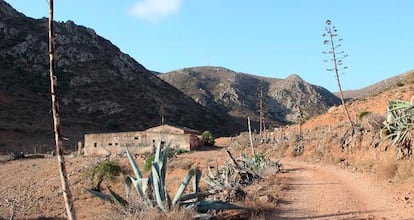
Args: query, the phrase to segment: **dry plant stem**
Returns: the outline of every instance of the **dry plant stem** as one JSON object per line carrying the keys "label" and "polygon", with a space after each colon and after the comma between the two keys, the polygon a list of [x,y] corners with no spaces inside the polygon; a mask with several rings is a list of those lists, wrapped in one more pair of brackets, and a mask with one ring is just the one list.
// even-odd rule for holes
{"label": "dry plant stem", "polygon": [[263,89],[264,88],[260,87],[259,100],[259,111],[260,129],[259,134],[260,132],[260,137],[263,138],[263,133],[265,129],[264,124],[264,108],[263,93]]}
{"label": "dry plant stem", "polygon": [[54,44],[53,7],[53,0],[49,0],[49,44],[50,74],[50,87],[52,106],[52,110],[54,126],[55,141],[56,149],[56,155],[57,155],[60,177],[62,185],[63,194],[68,220],[75,220],[76,216],[75,211],[73,205],[73,200],[68,181],[64,158],[63,151],[62,141],[60,135],[60,120],[59,115],[58,102],[56,92],[56,77],[54,74],[55,70],[54,49]]}
{"label": "dry plant stem", "polygon": [[252,135],[251,130],[250,117],[246,118],[248,119],[248,128],[250,141],[250,145],[252,150],[252,154],[254,157],[255,153],[253,143]]}
{"label": "dry plant stem", "polygon": [[[335,46],[332,32],[329,30],[329,34],[331,46],[332,53],[333,57],[334,69],[337,82],[340,93],[340,97],[341,99],[342,105],[344,108],[345,113],[348,120],[351,126],[352,130],[352,135],[350,136],[353,136],[355,132],[354,125],[351,118],[348,110],[345,104],[345,101],[341,85],[339,77],[339,72],[336,54]],[[330,29],[330,27],[328,28]]]}
{"label": "dry plant stem", "polygon": [[226,150],[228,151],[226,151],[228,155],[236,167],[236,168],[241,169],[240,165],[238,163],[232,155],[230,151]]}

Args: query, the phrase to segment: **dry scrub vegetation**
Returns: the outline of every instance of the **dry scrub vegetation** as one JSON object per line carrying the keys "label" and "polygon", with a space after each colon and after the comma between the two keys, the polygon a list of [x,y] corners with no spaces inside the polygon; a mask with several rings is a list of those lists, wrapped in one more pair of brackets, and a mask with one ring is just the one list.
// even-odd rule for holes
{"label": "dry scrub vegetation", "polygon": [[[413,109],[414,85],[410,85],[393,89],[362,100],[358,100],[347,104],[351,115],[354,115],[355,131],[355,136],[349,136],[347,123],[341,107],[332,107],[328,113],[320,115],[305,122],[300,126],[296,124],[280,129],[275,130],[272,134],[272,140],[265,147],[267,155],[277,155],[281,157],[293,157],[307,161],[336,164],[352,171],[374,172],[379,177],[403,182],[407,182],[413,178],[414,163],[412,159],[413,132]],[[387,130],[387,126],[384,124],[387,120],[387,107],[394,100],[400,100],[406,104],[411,102],[411,107],[407,107],[400,111],[399,116],[404,115],[408,127],[405,133],[395,128]],[[406,139],[399,143],[395,142],[404,134]],[[398,130],[400,135],[391,135],[392,130]],[[240,141],[245,139],[240,137]]]}
{"label": "dry scrub vegetation", "polygon": [[[374,174],[380,180],[386,180],[393,184],[406,184],[412,182],[414,175],[414,162],[409,154],[400,158],[397,146],[388,147],[387,151],[384,150],[392,140],[388,140],[383,143],[380,135],[384,127],[383,122],[386,118],[387,103],[391,100],[410,100],[414,95],[414,86],[409,85],[347,104],[351,113],[354,117],[357,132],[352,137],[346,136],[348,126],[341,107],[333,107],[326,113],[306,121],[300,126],[296,124],[277,129],[262,136],[253,136],[256,153],[265,155],[269,160],[274,162],[283,157],[288,157],[315,163],[325,163],[337,165],[352,172],[362,172]],[[16,219],[65,218],[57,170],[54,169],[55,158],[41,158],[9,161],[0,164],[0,219],[8,219],[13,215]],[[68,174],[75,201],[74,201],[78,219],[189,219],[198,214],[194,210],[173,208],[167,212],[162,212],[157,209],[143,209],[142,201],[135,195],[130,198],[128,206],[121,208],[115,204],[102,201],[85,191],[90,185],[89,179],[84,178],[84,173],[103,159],[88,157],[67,158]],[[213,211],[207,212],[217,219],[264,219],[277,209],[281,193],[286,187],[288,183],[271,169],[263,169],[258,180],[238,188],[223,188],[215,198],[245,208],[244,210]],[[233,163],[229,158],[227,150],[231,152],[239,163],[242,154],[251,156],[248,133],[243,133],[236,137],[218,139],[216,144],[225,146],[205,148],[197,151],[179,155],[170,159],[167,166],[170,172],[166,175],[167,189],[168,193],[175,193],[189,169],[201,169],[204,178],[208,178],[209,174],[208,168],[213,169]],[[127,175],[132,175],[133,171],[127,158],[117,158],[121,173],[115,182],[104,180],[102,184],[102,191],[106,193],[109,187],[121,195],[125,189],[123,181]],[[200,181],[200,191],[207,191],[210,186],[204,181]],[[139,167],[143,167],[145,162],[142,158],[136,158]],[[240,194],[235,193],[240,189],[244,192]],[[143,176],[148,176],[150,172],[144,172]],[[184,193],[191,193],[190,188]]]}

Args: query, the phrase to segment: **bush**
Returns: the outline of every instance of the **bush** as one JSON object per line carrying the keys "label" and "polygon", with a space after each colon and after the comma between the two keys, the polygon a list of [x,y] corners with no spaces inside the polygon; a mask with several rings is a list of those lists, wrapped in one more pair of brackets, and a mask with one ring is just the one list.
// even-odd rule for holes
{"label": "bush", "polygon": [[398,82],[395,84],[399,87],[401,87],[405,85],[404,82]]}
{"label": "bush", "polygon": [[148,158],[146,158],[144,165],[144,171],[146,172],[150,171],[150,170],[152,166],[152,164],[155,158],[155,154],[150,155]]}
{"label": "bush", "polygon": [[90,180],[93,189],[97,191],[101,191],[101,184],[105,179],[109,181],[110,182],[114,182],[120,174],[121,172],[121,168],[118,164],[118,161],[106,160],[104,160],[99,162],[92,167],[85,171],[84,177]]}
{"label": "bush", "polygon": [[215,143],[215,139],[211,132],[209,131],[204,131],[202,134],[202,138],[204,142],[205,145],[208,146],[213,146]]}
{"label": "bush", "polygon": [[[151,171],[150,170],[155,157],[155,154],[152,154],[146,159],[144,164],[144,168],[143,168],[145,172]],[[187,153],[190,151],[183,149],[178,149],[170,151],[168,157],[173,157],[173,156],[185,153]]]}
{"label": "bush", "polygon": [[365,111],[361,112],[360,111],[359,118],[361,120],[366,116],[370,114],[371,114],[371,112]]}

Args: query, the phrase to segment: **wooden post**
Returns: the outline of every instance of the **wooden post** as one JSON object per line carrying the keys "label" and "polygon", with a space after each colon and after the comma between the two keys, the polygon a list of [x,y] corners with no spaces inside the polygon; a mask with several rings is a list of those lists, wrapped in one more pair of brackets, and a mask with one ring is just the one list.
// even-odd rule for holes
{"label": "wooden post", "polygon": [[252,135],[251,132],[250,117],[248,117],[248,128],[249,134],[250,144],[252,151],[252,156],[256,155],[255,154],[253,143]]}
{"label": "wooden post", "polygon": [[82,155],[83,153],[82,154],[83,148],[83,143],[80,141],[78,141],[77,146],[77,150],[78,156]]}
{"label": "wooden post", "polygon": [[65,205],[67,213],[68,220],[76,220],[75,210],[73,206],[73,200],[71,192],[69,186],[65,164],[63,147],[62,140],[60,134],[60,118],[59,113],[58,102],[56,92],[56,81],[57,79],[55,75],[55,62],[54,55],[55,51],[54,44],[54,35],[53,0],[49,0],[49,56],[50,64],[49,68],[50,74],[50,89],[52,109],[54,128],[56,151],[56,155],[57,155],[59,171],[64,200]]}

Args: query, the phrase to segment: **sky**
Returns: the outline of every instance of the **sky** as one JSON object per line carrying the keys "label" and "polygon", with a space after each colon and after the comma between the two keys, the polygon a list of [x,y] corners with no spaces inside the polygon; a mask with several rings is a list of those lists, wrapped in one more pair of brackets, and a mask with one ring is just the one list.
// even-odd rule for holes
{"label": "sky", "polygon": [[[60,21],[72,20],[77,24],[92,28],[101,36],[107,39],[148,69],[160,72],[166,72],[188,67],[203,66],[219,66],[240,72],[275,78],[284,78],[294,73],[311,83],[322,86],[333,92],[339,91],[334,73],[325,70],[332,67],[332,63],[323,62],[329,58],[321,52],[329,50],[322,36],[325,29],[325,22],[328,18],[338,30],[338,37],[343,39],[339,50],[344,52],[349,56],[342,61],[349,68],[339,74],[343,89],[359,89],[388,78],[414,69],[414,0],[396,0],[392,1],[380,0],[123,0],[119,1],[111,0],[54,0],[55,20]],[[48,0],[6,0],[13,7],[27,16],[35,18],[48,17]]]}

